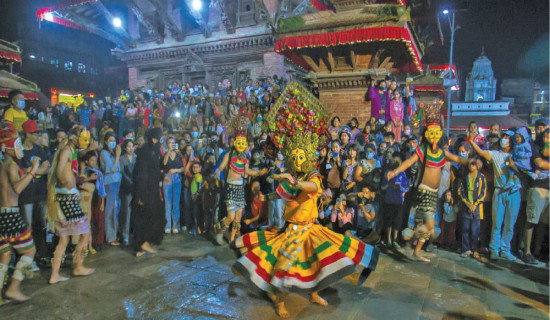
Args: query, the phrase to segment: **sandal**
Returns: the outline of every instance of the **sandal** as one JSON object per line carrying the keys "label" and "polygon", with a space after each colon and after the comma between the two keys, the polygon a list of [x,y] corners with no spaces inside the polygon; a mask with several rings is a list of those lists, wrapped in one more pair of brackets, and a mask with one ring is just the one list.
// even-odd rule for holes
{"label": "sandal", "polygon": [[476,259],[480,259],[480,257],[477,251],[474,251],[472,255],[472,258]]}
{"label": "sandal", "polygon": [[120,242],[116,241],[112,241],[114,242],[110,242],[109,244],[114,247],[116,247],[120,246]]}

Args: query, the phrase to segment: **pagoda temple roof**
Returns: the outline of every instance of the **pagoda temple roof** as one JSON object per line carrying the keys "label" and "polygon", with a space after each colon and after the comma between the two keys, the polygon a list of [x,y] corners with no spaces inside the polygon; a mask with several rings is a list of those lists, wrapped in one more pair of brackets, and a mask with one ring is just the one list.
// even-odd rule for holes
{"label": "pagoda temple roof", "polygon": [[11,64],[15,62],[20,62],[21,60],[20,54],[21,52],[19,46],[1,39],[0,40],[0,64],[7,65]]}
{"label": "pagoda temple roof", "polygon": [[7,98],[10,90],[17,89],[23,91],[25,100],[38,100],[38,94],[39,88],[35,83],[17,76],[8,72],[4,70],[0,70],[0,98]]}

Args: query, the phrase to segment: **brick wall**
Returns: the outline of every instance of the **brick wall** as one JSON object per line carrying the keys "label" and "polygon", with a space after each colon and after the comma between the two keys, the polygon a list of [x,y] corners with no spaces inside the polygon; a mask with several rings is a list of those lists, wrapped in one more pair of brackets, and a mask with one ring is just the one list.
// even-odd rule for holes
{"label": "brick wall", "polygon": [[332,111],[334,116],[339,116],[343,123],[347,123],[353,117],[357,117],[359,121],[359,126],[362,128],[367,120],[369,119],[371,111],[370,108],[370,102],[365,101],[364,97],[365,95],[365,88],[353,88],[351,89],[322,89],[320,92],[320,101],[325,107],[329,107]]}
{"label": "brick wall", "polygon": [[139,79],[138,74],[138,69],[136,68],[128,68],[128,74],[129,88],[132,89],[139,87],[145,87],[147,83],[145,79]]}
{"label": "brick wall", "polygon": [[269,76],[273,76],[275,74],[281,77],[286,77],[286,70],[284,62],[284,56],[275,52],[266,52],[263,57],[264,63],[264,73]]}

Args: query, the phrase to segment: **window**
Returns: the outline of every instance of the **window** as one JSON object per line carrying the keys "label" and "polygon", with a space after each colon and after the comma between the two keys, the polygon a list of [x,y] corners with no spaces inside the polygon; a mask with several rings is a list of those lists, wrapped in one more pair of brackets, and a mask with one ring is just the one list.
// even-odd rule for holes
{"label": "window", "polygon": [[86,73],[86,68],[85,64],[82,63],[78,63],[78,72],[81,73]]}
{"label": "window", "polygon": [[51,59],[50,62],[50,64],[56,66],[54,67],[59,68],[59,60],[57,59]]}
{"label": "window", "polygon": [[73,64],[71,60],[67,60],[66,62],[65,60],[65,70],[69,71],[73,69],[72,68]]}

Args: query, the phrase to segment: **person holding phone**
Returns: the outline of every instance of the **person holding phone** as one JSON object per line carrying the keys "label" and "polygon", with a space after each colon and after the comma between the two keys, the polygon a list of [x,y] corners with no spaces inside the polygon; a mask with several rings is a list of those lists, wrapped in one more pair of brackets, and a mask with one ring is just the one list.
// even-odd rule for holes
{"label": "person holding phone", "polygon": [[169,136],[166,141],[168,149],[163,159],[164,173],[163,188],[165,203],[165,210],[166,220],[165,233],[168,234],[178,234],[180,226],[180,199],[182,188],[182,181],[181,174],[184,170],[182,157],[178,149],[173,136]]}

